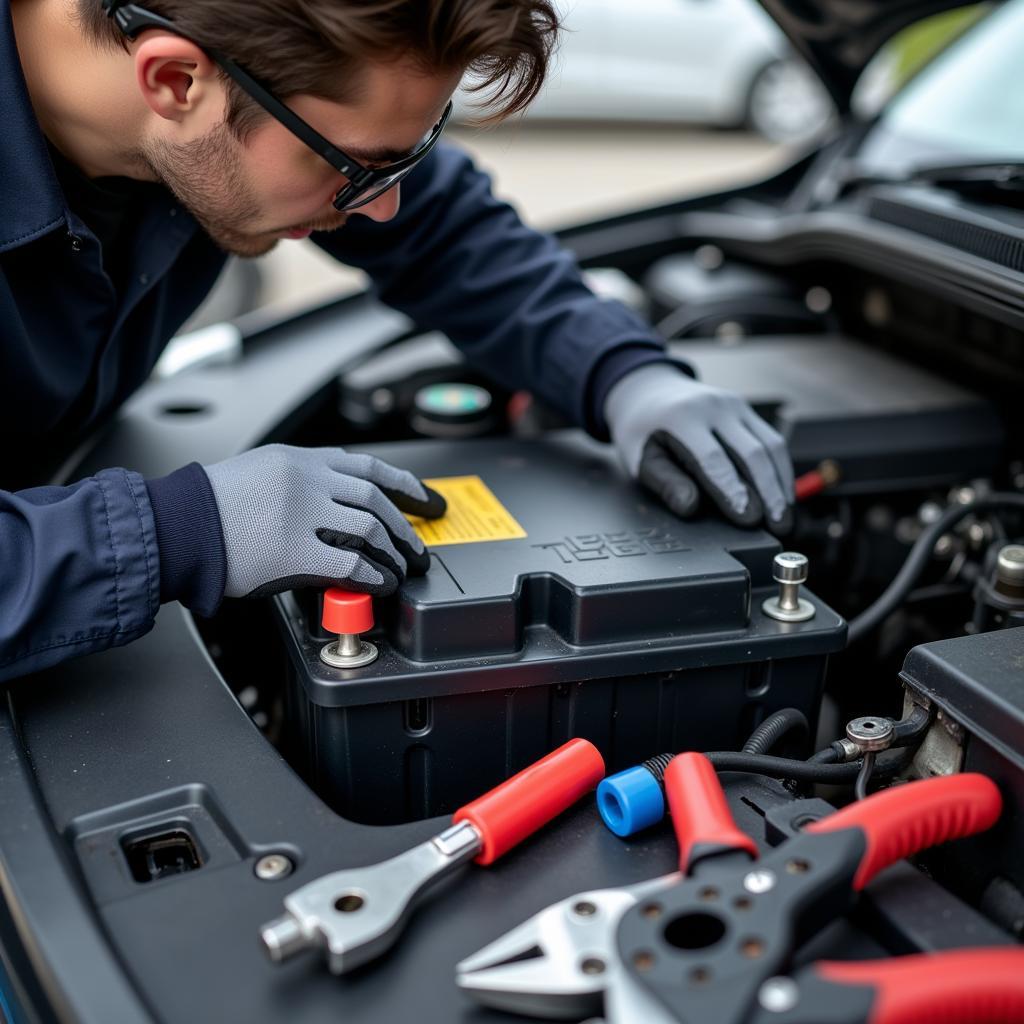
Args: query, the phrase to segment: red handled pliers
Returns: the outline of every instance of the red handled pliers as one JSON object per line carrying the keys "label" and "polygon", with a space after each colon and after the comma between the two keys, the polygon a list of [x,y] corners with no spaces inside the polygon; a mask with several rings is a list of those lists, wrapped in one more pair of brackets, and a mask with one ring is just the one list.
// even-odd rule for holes
{"label": "red handled pliers", "polygon": [[985,830],[997,822],[1003,806],[999,790],[987,776],[965,774],[914,782],[879,793],[815,822],[756,863],[757,845],[735,825],[713,766],[702,754],[677,755],[665,772],[665,788],[680,849],[680,872],[633,887],[581,893],[552,906],[458,965],[457,983],[482,1003],[539,1017],[577,1019],[603,1011],[608,1024],[979,1024],[1024,1021],[1024,949],[1012,946],[854,963],[817,962],[788,974],[793,952],[802,942],[851,908],[859,892],[886,866],[928,847]]}

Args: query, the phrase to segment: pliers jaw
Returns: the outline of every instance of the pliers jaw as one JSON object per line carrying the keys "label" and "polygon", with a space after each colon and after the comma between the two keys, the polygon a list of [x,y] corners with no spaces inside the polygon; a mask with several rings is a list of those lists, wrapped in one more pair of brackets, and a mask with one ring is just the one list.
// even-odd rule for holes
{"label": "pliers jaw", "polygon": [[543,1018],[575,1020],[602,1012],[605,993],[621,967],[615,949],[615,933],[623,914],[639,900],[674,885],[681,876],[673,874],[630,887],[582,892],[552,905],[456,965],[456,984],[483,1005]]}
{"label": "pliers jaw", "polygon": [[[592,964],[588,970],[581,969],[580,955],[587,945],[585,925],[575,905],[599,906],[599,893],[582,893],[549,907],[458,964],[456,968],[456,984],[480,1003],[497,1009],[551,1019],[577,1019],[601,1011],[604,957],[600,950],[591,949]],[[595,914],[592,930],[600,930],[600,914]],[[600,970],[593,969],[599,958],[602,965]]]}

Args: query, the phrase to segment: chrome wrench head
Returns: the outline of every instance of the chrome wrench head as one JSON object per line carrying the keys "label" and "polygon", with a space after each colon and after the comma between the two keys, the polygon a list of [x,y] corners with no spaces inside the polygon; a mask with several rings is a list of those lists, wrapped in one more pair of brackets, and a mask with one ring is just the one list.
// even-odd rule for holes
{"label": "chrome wrench head", "polygon": [[550,906],[457,965],[455,982],[477,1002],[491,1007],[549,1019],[577,1020],[602,1011],[606,989],[613,985],[620,970],[615,944],[616,930],[623,914],[641,898],[676,882],[677,874],[629,887],[582,892]]}
{"label": "chrome wrench head", "polygon": [[262,943],[270,958],[278,963],[307,948],[324,948],[330,970],[340,975],[377,957],[394,943],[418,899],[429,887],[473,857],[480,850],[480,836],[469,823],[463,822],[394,858],[378,864],[330,873],[292,892],[284,900],[285,914],[261,928]]}

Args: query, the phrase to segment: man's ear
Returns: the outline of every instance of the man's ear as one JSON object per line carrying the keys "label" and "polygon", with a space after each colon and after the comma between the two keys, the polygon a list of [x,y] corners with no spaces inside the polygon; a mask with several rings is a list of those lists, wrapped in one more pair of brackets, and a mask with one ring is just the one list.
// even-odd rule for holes
{"label": "man's ear", "polygon": [[162,32],[150,32],[135,46],[133,55],[138,86],[148,106],[161,117],[178,121],[197,111],[202,104],[212,102],[222,103],[223,91],[215,63],[195,44],[178,36]]}

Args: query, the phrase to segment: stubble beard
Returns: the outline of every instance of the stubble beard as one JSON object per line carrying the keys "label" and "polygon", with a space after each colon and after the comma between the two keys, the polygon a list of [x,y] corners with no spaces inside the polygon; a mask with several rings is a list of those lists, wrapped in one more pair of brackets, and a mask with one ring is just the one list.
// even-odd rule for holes
{"label": "stubble beard", "polygon": [[240,157],[237,151],[238,142],[226,124],[221,124],[200,138],[184,144],[150,143],[139,154],[139,158],[157,179],[165,185],[191,214],[216,245],[229,254],[245,258],[261,257],[272,249],[280,239],[273,233],[255,234],[244,230],[259,218],[261,211],[246,181]]}

